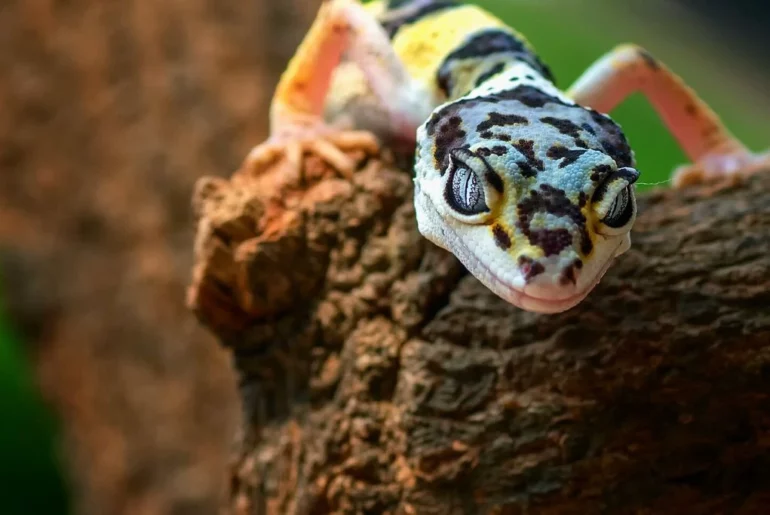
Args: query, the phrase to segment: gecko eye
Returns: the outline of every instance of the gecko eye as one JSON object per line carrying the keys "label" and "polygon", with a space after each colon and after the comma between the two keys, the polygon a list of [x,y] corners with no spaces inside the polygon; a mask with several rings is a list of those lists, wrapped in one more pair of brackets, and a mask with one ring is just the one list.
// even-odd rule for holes
{"label": "gecko eye", "polygon": [[451,168],[450,173],[450,183],[451,193],[449,196],[453,208],[464,214],[477,214],[483,212],[488,211],[485,201],[484,192],[475,173],[463,164]]}
{"label": "gecko eye", "polygon": [[456,155],[450,154],[449,159],[448,176],[446,184],[445,196],[448,206],[460,215],[467,217],[486,213],[490,211],[487,201],[484,185],[478,173]]}
{"label": "gecko eye", "polygon": [[611,228],[620,228],[626,225],[635,214],[635,203],[632,197],[631,186],[629,185],[622,189],[615,198],[603,220],[602,218],[602,223]]}
{"label": "gecko eye", "polygon": [[633,185],[639,177],[639,172],[632,168],[624,167],[612,173],[601,185],[594,194],[593,202],[597,205],[596,211],[601,221],[599,232],[609,236],[625,232],[635,219],[636,213],[636,203],[633,189]]}

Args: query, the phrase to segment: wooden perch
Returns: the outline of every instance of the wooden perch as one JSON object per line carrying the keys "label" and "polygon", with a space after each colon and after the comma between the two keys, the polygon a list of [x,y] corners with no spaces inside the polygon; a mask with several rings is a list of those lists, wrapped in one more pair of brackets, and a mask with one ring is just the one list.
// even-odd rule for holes
{"label": "wooden perch", "polygon": [[642,193],[632,246],[581,305],[561,315],[538,316],[507,305],[466,272],[454,257],[423,239],[416,230],[410,171],[385,158],[359,156],[362,166],[351,182],[339,177],[310,155],[302,182],[290,182],[280,164],[258,176],[242,169],[231,180],[201,179],[194,201],[199,218],[195,270],[187,304],[233,353],[246,415],[244,433],[232,472],[232,505],[236,513],[544,513],[548,514],[637,513],[768,513],[770,491],[770,170],[740,185]]}

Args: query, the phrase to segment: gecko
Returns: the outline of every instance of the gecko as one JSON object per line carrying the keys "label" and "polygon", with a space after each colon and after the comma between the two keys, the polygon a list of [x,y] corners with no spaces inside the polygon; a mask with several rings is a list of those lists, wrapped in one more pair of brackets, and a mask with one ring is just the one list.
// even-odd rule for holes
{"label": "gecko", "polygon": [[375,152],[382,143],[411,143],[414,154],[414,206],[418,231],[429,241],[451,252],[482,284],[510,304],[535,313],[560,313],[577,305],[593,290],[616,258],[631,248],[630,232],[636,217],[635,183],[639,177],[634,154],[622,130],[608,113],[632,93],[643,93],[691,161],[673,172],[673,187],[723,178],[744,176],[770,160],[770,154],[753,154],[730,133],[713,110],[678,76],[641,46],[623,43],[598,59],[566,90],[558,89],[552,72],[523,35],[480,6],[448,0],[378,0],[364,4],[356,0],[326,0],[279,81],[270,107],[270,137],[250,151],[245,164],[255,170],[283,155],[298,174],[304,152],[313,152],[349,178],[355,166],[344,150],[360,148]]}

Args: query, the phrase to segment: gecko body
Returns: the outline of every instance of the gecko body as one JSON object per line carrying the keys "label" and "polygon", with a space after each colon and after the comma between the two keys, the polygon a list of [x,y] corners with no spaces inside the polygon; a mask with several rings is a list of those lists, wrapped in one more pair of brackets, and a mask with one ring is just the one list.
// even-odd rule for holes
{"label": "gecko body", "polygon": [[419,232],[429,240],[453,253],[473,275],[500,297],[521,308],[544,313],[561,312],[579,303],[597,284],[615,258],[630,248],[630,231],[636,216],[634,185],[639,176],[632,151],[620,127],[606,114],[634,90],[645,94],[694,163],[677,171],[675,185],[732,174],[768,157],[753,155],[731,136],[713,112],[682,81],[640,47],[622,45],[595,63],[565,92],[556,87],[553,74],[522,35],[482,8],[446,0],[380,0],[363,6],[354,0],[328,0],[278,85],[271,112],[271,138],[248,156],[253,167],[283,152],[288,156],[312,149],[344,172],[350,165],[340,151],[348,146],[375,146],[370,131],[382,141],[408,141],[415,150],[415,210]]}

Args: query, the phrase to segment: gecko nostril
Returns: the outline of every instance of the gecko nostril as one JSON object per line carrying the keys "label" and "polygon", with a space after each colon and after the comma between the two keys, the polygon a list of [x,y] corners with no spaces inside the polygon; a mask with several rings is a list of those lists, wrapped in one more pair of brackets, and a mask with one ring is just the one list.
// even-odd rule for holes
{"label": "gecko nostril", "polygon": [[545,272],[545,267],[540,263],[527,256],[521,256],[518,261],[520,271],[526,282],[528,283],[537,276]]}
{"label": "gecko nostril", "polygon": [[576,259],[563,270],[559,279],[560,284],[564,285],[571,284],[575,286],[577,285],[577,275],[579,274],[579,270],[582,269],[583,265],[582,261],[580,259]]}

